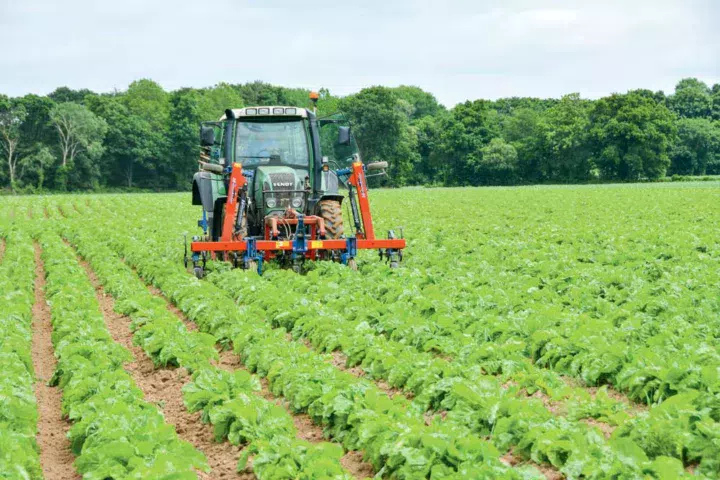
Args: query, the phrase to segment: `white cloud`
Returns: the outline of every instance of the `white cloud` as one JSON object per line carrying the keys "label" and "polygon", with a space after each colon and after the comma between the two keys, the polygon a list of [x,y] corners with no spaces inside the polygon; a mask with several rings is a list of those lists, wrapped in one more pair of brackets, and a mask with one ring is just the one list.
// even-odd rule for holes
{"label": "white cloud", "polygon": [[485,2],[448,0],[440,2],[402,0],[394,2],[372,0],[352,5],[335,1],[298,2],[286,0],[193,2],[176,0],[107,2],[34,0],[27,2],[0,1],[0,92],[9,94],[48,93],[60,85],[104,91],[124,88],[135,78],[150,77],[171,89],[187,86],[206,86],[222,81],[237,83],[259,79],[288,86],[326,87],[341,95],[375,84],[415,84],[430,91],[448,105],[467,99],[513,96],[556,96],[575,91],[594,97],[635,88],[671,90],[680,77],[696,76],[711,83],[720,81],[720,36],[712,22],[720,16],[720,9],[714,0],[635,0],[577,1],[566,0]]}

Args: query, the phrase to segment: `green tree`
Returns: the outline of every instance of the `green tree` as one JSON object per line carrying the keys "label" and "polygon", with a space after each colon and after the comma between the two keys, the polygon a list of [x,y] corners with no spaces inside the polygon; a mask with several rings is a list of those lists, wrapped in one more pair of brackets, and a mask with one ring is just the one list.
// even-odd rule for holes
{"label": "green tree", "polygon": [[678,121],[678,139],[672,150],[672,164],[670,170],[670,174],[695,175],[703,175],[707,173],[709,165],[712,172],[720,159],[720,127],[717,122],[713,123],[707,118],[683,118]]}
{"label": "green tree", "polygon": [[[70,184],[89,186],[98,180],[100,175],[100,170],[95,161],[101,157],[103,152],[103,140],[107,130],[107,124],[104,119],[98,117],[84,106],[71,102],[57,104],[50,113],[50,118],[58,133],[61,156],[61,164],[57,173],[56,184],[63,189],[67,189]],[[76,165],[76,160],[82,155],[83,162],[81,165]],[[71,173],[75,173],[74,182],[70,181]]]}
{"label": "green tree", "polygon": [[352,123],[352,128],[365,161],[370,162],[384,160],[389,162],[389,182],[393,185],[403,185],[408,181],[415,163],[419,160],[419,156],[414,148],[417,138],[409,128],[406,116],[401,109],[399,99],[392,89],[385,87],[370,87],[340,100],[339,107],[349,118]]}
{"label": "green tree", "polygon": [[392,89],[398,97],[398,98],[407,102],[410,108],[408,116],[410,120],[417,120],[426,116],[434,116],[445,109],[430,92],[426,92],[418,87],[401,85]]}
{"label": "green tree", "polygon": [[211,88],[202,90],[199,99],[199,116],[205,120],[216,120],[221,117],[226,109],[231,108],[239,108],[244,106],[243,99],[237,89],[226,83],[221,83]]}
{"label": "green tree", "polygon": [[589,139],[592,157],[605,179],[636,180],[643,178],[655,179],[664,175],[670,163],[669,151],[676,134],[676,128],[673,114],[663,105],[646,96],[631,91],[626,94],[614,94],[596,101],[590,111],[590,122]]}
{"label": "green tree", "polygon": [[96,116],[84,106],[71,102],[57,104],[50,113],[50,118],[58,133],[61,151],[61,166],[66,167],[68,163],[72,163],[80,152],[85,151],[99,152],[108,124],[101,118]]}
{"label": "green tree", "polygon": [[167,127],[170,114],[170,96],[160,85],[153,81],[148,79],[142,79],[132,82],[129,86],[127,91],[121,98],[123,102],[131,113],[139,116],[144,119],[155,129],[162,132]]}
{"label": "green tree", "polygon": [[23,158],[21,162],[23,168],[37,176],[37,183],[36,187],[37,191],[42,191],[44,186],[45,176],[48,169],[50,167],[55,163],[56,159],[49,147],[42,145],[38,145],[34,153]]}
{"label": "green tree", "polygon": [[27,116],[21,126],[20,131],[21,142],[20,144],[21,156],[33,155],[41,145],[51,146],[55,144],[57,140],[57,131],[50,121],[50,114],[56,103],[48,97],[30,94],[18,99],[27,112]]}
{"label": "green tree", "polygon": [[516,174],[518,166],[518,155],[516,150],[512,145],[507,143],[501,138],[493,138],[489,143],[481,149],[482,156],[478,162],[476,168],[482,184],[510,184],[516,181]]}
{"label": "green tree", "polygon": [[517,174],[520,179],[527,182],[534,182],[543,180],[541,167],[545,162],[545,136],[546,130],[542,121],[543,117],[543,111],[531,108],[524,107],[514,110],[511,115],[506,115],[502,122],[502,137],[516,149],[518,156],[518,169]]}
{"label": "green tree", "polygon": [[668,98],[668,102],[671,109],[677,113],[680,117],[687,118],[692,118],[711,117],[713,106],[713,99],[711,91],[705,83],[695,78],[686,78],[677,83],[675,93]]}
{"label": "green tree", "polygon": [[71,102],[76,103],[83,104],[86,96],[89,95],[94,95],[94,93],[88,89],[74,90],[67,87],[59,87],[47,96],[47,97],[57,103]]}
{"label": "green tree", "polygon": [[438,148],[443,166],[442,176],[444,185],[476,185],[481,183],[480,179],[477,174],[477,166],[482,158],[482,149],[491,139],[499,136],[500,128],[498,113],[492,107],[491,103],[483,99],[458,105],[442,120]]}
{"label": "green tree", "polygon": [[541,127],[546,153],[540,167],[543,178],[561,181],[582,181],[588,179],[592,166],[589,157],[589,147],[587,141],[587,133],[589,122],[588,110],[589,102],[581,99],[578,93],[574,93],[562,97],[560,101],[544,113]]}
{"label": "green tree", "polygon": [[196,171],[200,152],[199,141],[199,123],[204,120],[200,115],[200,107],[201,101],[200,94],[194,89],[182,89],[172,93],[171,99],[170,123],[173,127],[169,129],[168,138],[168,143],[172,152],[171,158],[159,167],[160,176],[169,179],[164,188],[172,188],[189,189],[192,179],[192,175]]}
{"label": "green tree", "polygon": [[439,151],[439,146],[442,118],[447,113],[443,112],[435,116],[427,115],[413,122],[413,131],[416,137],[417,151],[419,155],[419,159],[414,169],[411,182],[417,184],[441,184],[443,170],[444,166]]}
{"label": "green tree", "polygon": [[27,116],[27,112],[23,105],[15,99],[10,99],[4,95],[0,95],[0,148],[4,154],[7,166],[9,179],[11,188],[15,189],[18,175],[17,169],[19,156],[18,153],[22,125]]}
{"label": "green tree", "polygon": [[[103,167],[108,173],[106,177],[108,183],[115,185],[121,185],[132,187],[139,183],[146,188],[155,186],[158,165],[165,159],[165,138],[160,131],[152,127],[148,121],[138,115],[132,114],[119,99],[112,97],[96,96],[87,98],[88,107],[97,115],[103,118],[108,123],[108,129],[104,141],[105,147],[102,160]],[[140,173],[140,181],[136,180]]]}
{"label": "green tree", "polygon": [[714,84],[711,89],[712,101],[712,110],[711,115],[712,119],[716,120],[720,120],[720,84]]}

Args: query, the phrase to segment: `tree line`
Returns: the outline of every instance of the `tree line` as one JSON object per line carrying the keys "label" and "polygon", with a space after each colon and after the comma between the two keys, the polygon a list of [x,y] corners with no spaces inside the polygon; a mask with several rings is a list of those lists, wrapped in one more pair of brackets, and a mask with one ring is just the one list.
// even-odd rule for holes
{"label": "tree line", "polygon": [[[513,98],[468,101],[447,110],[432,94],[411,86],[390,87],[374,86],[341,98],[321,89],[318,110],[320,115],[341,111],[348,116],[365,161],[387,160],[391,165],[385,185],[431,185],[444,186],[656,180],[667,175],[720,175],[720,83],[710,86],[692,77],[679,81],[673,93],[634,90],[590,101],[572,93],[559,99]],[[210,88],[184,88],[169,93],[152,80],[144,79],[132,82],[126,90],[104,93],[60,87],[46,97],[33,94],[12,98],[0,94],[0,153],[3,157],[0,182],[14,192],[98,190],[117,188],[187,190],[197,165],[199,122],[217,119],[227,107],[265,105],[308,106],[308,90],[276,86],[258,81],[244,84],[219,84]]]}

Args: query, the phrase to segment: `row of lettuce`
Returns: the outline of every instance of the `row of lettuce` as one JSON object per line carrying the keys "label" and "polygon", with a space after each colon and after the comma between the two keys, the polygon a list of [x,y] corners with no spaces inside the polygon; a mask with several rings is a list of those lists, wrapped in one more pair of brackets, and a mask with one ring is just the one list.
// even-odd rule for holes
{"label": "row of lettuce", "polygon": [[[654,461],[632,440],[621,436],[606,443],[599,432],[583,424],[554,416],[538,401],[516,398],[515,392],[503,389],[498,380],[483,374],[477,369],[460,368],[443,360],[424,355],[409,347],[386,341],[370,329],[357,331],[349,326],[337,312],[326,312],[319,302],[308,301],[301,292],[292,290],[293,277],[279,277],[269,283],[275,287],[263,292],[267,285],[260,279],[238,272],[233,272],[214,279],[220,290],[242,296],[243,324],[256,324],[259,318],[266,329],[268,323],[294,330],[297,335],[308,335],[317,346],[330,350],[344,343],[348,349],[356,347],[350,354],[351,361],[360,362],[376,377],[384,378],[417,394],[416,399],[423,399],[409,404],[396,400],[408,415],[418,422],[425,407],[450,411],[446,419],[432,424],[440,428],[458,428],[457,432],[468,431],[476,435],[492,434],[494,443],[504,451],[513,446],[515,451],[541,462],[552,463],[570,477],[585,476],[601,478],[613,474],[632,476],[651,472],[660,477],[666,472],[682,476],[682,462],[660,455],[652,455]],[[172,229],[162,231],[139,231],[137,236],[145,238],[151,252],[162,252],[173,234]],[[252,362],[252,351],[242,347],[248,339],[221,330],[221,339],[232,339],[236,349]],[[140,213],[130,208],[122,214],[129,226],[138,221]],[[134,241],[117,237],[115,248],[129,250]],[[157,267],[177,271],[179,267],[158,261]],[[212,294],[212,290],[190,298],[199,300]],[[128,251],[128,259],[143,252]],[[288,302],[278,302],[276,298],[289,298]],[[207,329],[217,329],[217,325],[208,325]],[[317,283],[320,277],[309,280]]]}
{"label": "row of lettuce", "polygon": [[0,398],[2,402],[0,409],[0,478],[37,479],[42,478],[38,448],[36,440],[38,413],[33,387],[35,378],[31,353],[35,271],[34,251],[31,238],[23,232],[5,225],[0,231],[0,242],[4,242],[5,250],[0,261],[0,338]]}
{"label": "row of lettuce", "polygon": [[252,470],[259,479],[304,478],[327,478],[348,479],[353,477],[341,467],[340,460],[344,452],[339,445],[323,442],[315,444],[296,438],[298,433],[291,416],[285,409],[259,395],[260,381],[245,370],[225,371],[215,366],[213,361],[218,359],[214,337],[208,334],[188,330],[183,322],[168,310],[165,300],[150,293],[145,285],[130,268],[106,244],[102,236],[97,236],[98,229],[87,224],[82,219],[74,221],[67,219],[60,224],[66,238],[89,263],[108,293],[116,299],[115,310],[132,318],[133,342],[142,348],[157,366],[185,367],[192,375],[192,380],[183,387],[183,398],[189,412],[201,411],[202,421],[214,424],[214,433],[217,441],[229,440],[232,444],[246,446],[237,469],[243,470],[252,454]]}
{"label": "row of lettuce", "polygon": [[403,191],[403,200],[430,217],[454,217],[453,212],[471,204],[477,215],[467,220],[467,236],[453,233],[454,225],[441,222],[425,228],[407,228],[411,250],[401,282],[386,284],[378,268],[365,271],[360,288],[371,293],[371,307],[399,322],[397,336],[404,337],[406,329],[425,330],[418,343],[457,358],[470,357],[491,369],[504,357],[532,359],[535,364],[582,380],[589,385],[611,384],[636,401],[655,405],[677,394],[720,391],[720,346],[720,326],[715,320],[720,312],[717,286],[720,281],[720,218],[716,192],[708,188],[684,189],[617,188],[575,191],[568,189],[502,192],[464,191],[465,202],[452,203],[455,191],[446,191],[447,203],[428,202],[428,192]]}
{"label": "row of lettuce", "polygon": [[[274,328],[261,317],[250,316],[244,307],[239,307],[227,293],[208,282],[200,282],[184,270],[181,263],[168,262],[160,243],[142,228],[127,229],[137,221],[138,213],[125,212],[119,217],[98,205],[93,205],[72,228],[76,231],[85,228],[100,241],[110,243],[137,272],[160,289],[204,332],[211,334],[219,343],[232,345],[247,367],[267,378],[272,393],[283,396],[295,412],[307,412],[314,421],[323,426],[327,435],[340,442],[349,450],[361,450],[382,477],[401,478],[539,478],[539,472],[530,467],[513,469],[500,462],[500,452],[491,444],[461,424],[453,422],[439,422],[427,425],[422,415],[411,409],[408,401],[402,396],[388,397],[374,383],[338,369],[328,362],[326,356],[320,355],[297,342],[287,341],[285,330]],[[107,227],[94,221],[95,215],[106,219]],[[142,238],[143,248],[138,248],[138,238]],[[254,467],[261,455],[255,455]]]}
{"label": "row of lettuce", "polygon": [[[536,388],[552,393],[562,381],[554,372],[528,368],[522,342],[518,342],[513,350],[503,343],[496,349],[489,340],[481,346],[470,333],[452,363],[420,352],[427,346],[429,323],[425,313],[444,306],[439,299],[422,295],[412,296],[414,282],[424,281],[411,270],[391,271],[382,267],[366,266],[360,276],[334,265],[322,265],[305,277],[282,271],[270,272],[262,279],[236,271],[211,276],[209,280],[241,302],[246,313],[309,339],[316,348],[328,351],[339,349],[347,353],[350,364],[360,364],[370,376],[384,380],[413,394],[415,408],[449,411],[446,421],[459,423],[484,436],[492,432],[494,442],[502,451],[512,446],[514,451],[541,463],[550,463],[569,476],[596,472],[653,470],[652,463],[660,465],[656,471],[670,470],[679,475],[683,465],[700,465],[700,471],[715,475],[720,469],[717,439],[720,431],[718,400],[712,392],[688,389],[647,411],[631,417],[623,411],[625,405],[602,394],[583,402],[582,389],[559,388],[562,394],[572,393],[569,404],[570,420],[592,416],[620,425],[607,443],[595,429],[581,422],[570,422],[552,413],[539,402],[518,398],[518,388],[507,389],[507,380],[516,381],[521,389]],[[180,229],[186,218],[173,202],[160,206],[168,222],[177,221],[177,229],[168,228],[153,230],[145,234],[158,251],[163,251]],[[405,297],[383,296],[388,291],[395,293],[405,290]],[[170,257],[181,250],[169,246],[166,253]],[[439,322],[449,331],[453,329],[452,322]],[[483,374],[488,371],[495,374],[508,373],[497,378]],[[132,218],[137,210],[130,208],[124,213]]]}
{"label": "row of lettuce", "polygon": [[75,466],[84,479],[134,478],[196,478],[196,469],[209,470],[204,455],[187,442],[179,439],[173,426],[168,424],[156,406],[144,400],[142,392],[122,366],[133,359],[131,353],[114,341],[107,328],[92,286],[85,271],[78,262],[75,254],[51,228],[42,231],[39,238],[46,275],[46,297],[50,306],[53,331],[52,340],[58,362],[51,384],[62,389],[62,415],[72,422],[68,435],[73,453],[76,457]]}

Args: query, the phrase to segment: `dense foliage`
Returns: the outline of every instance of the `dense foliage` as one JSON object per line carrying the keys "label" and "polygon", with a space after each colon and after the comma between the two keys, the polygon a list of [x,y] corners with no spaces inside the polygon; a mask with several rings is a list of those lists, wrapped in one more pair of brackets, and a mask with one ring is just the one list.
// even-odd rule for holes
{"label": "dense foliage", "polygon": [[[160,467],[179,472],[205,465],[157,416],[157,408],[144,402],[121,367],[128,354],[108,337],[90,285],[75,256],[85,259],[115,301],[115,309],[132,318],[133,341],[160,367],[184,367],[193,374],[182,390],[185,407],[213,425],[216,439],[245,447],[237,468],[250,468],[258,478],[348,478],[339,460],[346,450],[359,450],[382,479],[539,478],[538,467],[567,478],[632,479],[717,478],[720,473],[719,327],[720,303],[720,182],[566,187],[411,189],[372,191],[372,203],[379,232],[403,223],[409,244],[401,269],[391,270],[368,251],[361,256],[359,273],[329,261],[313,264],[303,276],[270,265],[263,277],[211,261],[208,277],[200,282],[182,266],[182,235],[194,233],[197,208],[190,205],[189,194],[13,197],[0,206],[0,233],[9,243],[0,271],[18,277],[17,307],[27,318],[33,276],[17,269],[31,262],[32,248],[21,242],[26,234],[40,232],[59,366],[56,378],[64,388],[64,411],[75,423],[69,434],[79,455],[77,464],[90,479],[126,468],[139,476]],[[33,434],[33,404],[18,402],[14,410],[0,412],[0,428]],[[0,351],[25,373],[26,317]],[[292,413],[303,413],[322,428],[328,442],[299,441]],[[216,345],[236,351],[246,369],[224,370],[217,365]],[[198,327],[195,332],[167,310],[166,300],[147,290],[146,282],[155,286]],[[114,423],[138,411],[130,437],[117,438]],[[484,152],[495,157],[508,157],[508,142],[492,139]],[[577,112],[562,101],[553,106],[559,125]],[[131,447],[144,442],[139,427],[153,432],[153,449],[140,451]],[[261,378],[287,409],[258,393]],[[12,379],[11,388],[27,388],[30,371]],[[624,102],[606,106],[622,124]],[[149,202],[162,224],[146,221]],[[112,380],[127,386],[122,395],[106,385]],[[105,404],[117,402],[124,407],[108,414]],[[572,158],[573,143],[558,142]],[[21,445],[32,461],[33,443]],[[0,293],[16,287],[0,282]]]}
{"label": "dense foliage", "polygon": [[6,247],[0,266],[0,302],[2,306],[0,313],[0,362],[2,369],[0,376],[0,397],[2,404],[0,416],[0,478],[42,479],[36,439],[38,413],[33,388],[35,379],[31,354],[32,330],[32,309],[34,302],[34,251],[26,233],[11,229],[0,234],[5,237]]}
{"label": "dense foliage", "polygon": [[[386,185],[505,185],[523,183],[653,180],[668,175],[720,175],[720,85],[709,86],[694,78],[680,80],[673,94],[637,90],[589,101],[571,93],[560,99],[513,98],[468,101],[449,109],[439,104],[433,95],[416,87],[370,87],[345,97],[334,96],[327,90],[321,90],[318,108],[321,115],[341,111],[349,115],[366,161],[386,160],[391,163]],[[198,156],[198,128],[200,121],[217,119],[225,108],[264,104],[282,104],[308,107],[308,91],[255,82],[244,84],[223,84],[201,89],[186,88],[168,93],[150,79],[134,81],[127,90],[101,94],[61,87],[47,96],[29,95],[12,99],[0,94],[0,181],[11,189],[30,192],[46,189],[63,191],[112,188],[188,189]]]}

